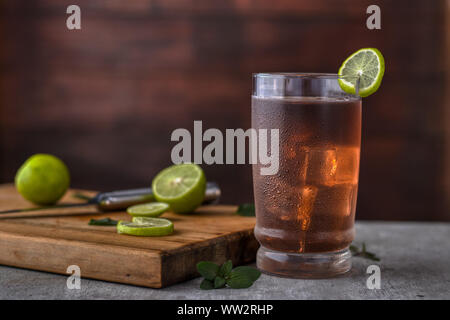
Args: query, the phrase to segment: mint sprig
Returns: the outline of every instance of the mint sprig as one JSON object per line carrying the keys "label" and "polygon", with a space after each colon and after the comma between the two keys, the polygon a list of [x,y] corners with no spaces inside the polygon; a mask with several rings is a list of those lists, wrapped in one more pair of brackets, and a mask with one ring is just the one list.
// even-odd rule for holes
{"label": "mint sprig", "polygon": [[214,288],[217,289],[222,288],[224,287],[226,283],[226,279],[219,276],[217,276],[216,278],[215,276],[214,283]]}
{"label": "mint sprig", "polygon": [[97,219],[91,219],[88,224],[90,225],[101,226],[116,226],[118,223],[118,221],[112,219],[108,217],[109,218]]}
{"label": "mint sprig", "polygon": [[356,256],[364,258],[375,261],[380,261],[380,258],[375,255],[377,254],[367,251],[366,249],[366,245],[363,241],[362,246],[362,248],[360,249],[355,245],[350,245],[350,248],[349,248],[353,256]]}
{"label": "mint sprig", "polygon": [[231,260],[228,260],[220,266],[212,262],[206,261],[202,261],[197,264],[197,270],[204,278],[200,285],[200,289],[207,290],[223,288],[227,286],[234,289],[249,288],[260,277],[261,273],[260,271],[252,267],[246,266],[240,266],[233,269]]}
{"label": "mint sprig", "polygon": [[205,279],[204,278],[200,285],[200,288],[203,290],[209,290],[214,289],[214,285],[212,281]]}
{"label": "mint sprig", "polygon": [[252,203],[245,203],[240,205],[239,204],[238,210],[237,208],[236,214],[243,216],[255,216],[255,205]]}
{"label": "mint sprig", "polygon": [[216,264],[212,262],[206,261],[202,261],[197,264],[197,269],[198,271],[206,280],[213,281],[218,274],[219,270],[219,266]]}
{"label": "mint sprig", "polygon": [[224,277],[229,274],[232,270],[232,262],[233,261],[229,260],[222,264],[222,265],[219,269],[218,276],[223,277]]}

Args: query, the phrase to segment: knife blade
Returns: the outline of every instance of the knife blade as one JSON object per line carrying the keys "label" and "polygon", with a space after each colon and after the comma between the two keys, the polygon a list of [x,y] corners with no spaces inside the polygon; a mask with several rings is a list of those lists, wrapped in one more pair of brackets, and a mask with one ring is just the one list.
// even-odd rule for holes
{"label": "knife blade", "polygon": [[[118,211],[123,210],[132,205],[155,201],[151,188],[140,188],[136,189],[120,190],[116,191],[99,193],[97,194],[86,202],[82,203],[65,203],[48,206],[44,206],[19,209],[15,209],[0,211],[0,214],[6,214],[27,212],[52,209],[76,207],[95,206],[102,212],[109,211]],[[213,204],[218,202],[221,195],[221,191],[217,183],[213,182],[207,182],[203,204]]]}

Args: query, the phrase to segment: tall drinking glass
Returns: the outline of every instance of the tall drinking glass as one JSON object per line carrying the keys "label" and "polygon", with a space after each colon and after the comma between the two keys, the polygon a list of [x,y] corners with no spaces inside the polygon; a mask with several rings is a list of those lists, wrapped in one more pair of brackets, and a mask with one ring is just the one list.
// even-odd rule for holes
{"label": "tall drinking glass", "polygon": [[361,98],[344,92],[339,86],[337,74],[258,73],[253,75],[252,114],[252,127],[256,129],[279,129],[279,171],[272,175],[261,175],[260,164],[253,164],[253,176],[256,217],[255,235],[261,246],[257,255],[257,266],[264,272],[282,276],[302,278],[316,278],[331,277],[351,270],[351,254],[348,247],[354,238],[354,223],[358,182],[361,135]]}

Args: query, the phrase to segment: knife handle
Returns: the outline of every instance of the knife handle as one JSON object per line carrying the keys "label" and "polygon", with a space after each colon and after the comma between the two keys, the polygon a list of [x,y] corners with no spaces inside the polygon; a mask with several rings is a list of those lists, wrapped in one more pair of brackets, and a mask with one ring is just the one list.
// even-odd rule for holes
{"label": "knife handle", "polygon": [[[99,193],[93,200],[101,211],[108,211],[123,210],[132,205],[155,201],[151,188],[142,188],[136,189],[115,191],[111,192]],[[206,186],[205,196],[203,204],[212,204],[218,202],[221,194],[221,191],[217,183],[213,182],[208,182]]]}

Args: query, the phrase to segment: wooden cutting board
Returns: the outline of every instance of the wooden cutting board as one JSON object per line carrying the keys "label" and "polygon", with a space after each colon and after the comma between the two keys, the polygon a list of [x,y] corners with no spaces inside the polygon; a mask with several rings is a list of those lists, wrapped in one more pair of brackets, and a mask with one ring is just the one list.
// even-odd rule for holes
{"label": "wooden cutting board", "polygon": [[[255,260],[258,244],[253,235],[255,217],[244,217],[234,214],[236,206],[216,205],[202,207],[190,215],[180,215],[169,212],[162,215],[174,223],[175,231],[173,235],[162,237],[139,237],[117,234],[115,227],[88,226],[89,219],[109,217],[116,220],[132,220],[125,212],[102,213],[98,214],[94,207],[71,208],[47,210],[33,213],[33,217],[15,217],[0,215],[0,264],[62,274],[67,274],[68,265],[78,265],[81,270],[81,277],[159,288],[198,276],[195,263],[205,260],[221,263],[231,258],[235,266]],[[32,207],[16,191],[12,185],[0,185],[0,210]],[[82,192],[86,194],[96,194],[88,191],[70,190],[61,202],[79,202],[73,196],[73,192]]]}

